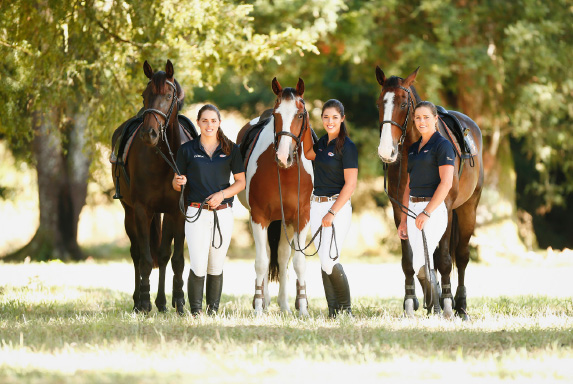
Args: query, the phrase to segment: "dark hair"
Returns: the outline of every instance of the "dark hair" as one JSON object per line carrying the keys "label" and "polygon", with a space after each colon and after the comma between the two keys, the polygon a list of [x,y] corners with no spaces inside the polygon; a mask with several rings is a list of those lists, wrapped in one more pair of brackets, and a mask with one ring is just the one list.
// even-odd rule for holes
{"label": "dark hair", "polygon": [[[222,151],[228,156],[231,153],[232,147],[234,143],[229,139],[226,136],[223,132],[220,125],[217,132],[217,138],[220,142]],[[214,111],[217,115],[221,122],[221,116],[220,112],[217,107],[212,104],[206,104],[198,110],[197,120],[199,121],[203,113],[208,110]]]}
{"label": "dark hair", "polygon": [[[345,121],[342,121],[340,129],[335,146],[335,153],[340,154],[344,145],[345,139],[349,135],[346,126]],[[343,104],[339,100],[335,99],[330,99],[324,103],[321,114],[321,117],[327,108],[334,108],[341,114],[341,118],[345,116]]]}
{"label": "dark hair", "polygon": [[431,102],[427,101],[422,101],[418,102],[414,109],[414,113],[418,108],[422,107],[426,107],[429,108],[434,116],[437,116],[437,109],[435,105]]}

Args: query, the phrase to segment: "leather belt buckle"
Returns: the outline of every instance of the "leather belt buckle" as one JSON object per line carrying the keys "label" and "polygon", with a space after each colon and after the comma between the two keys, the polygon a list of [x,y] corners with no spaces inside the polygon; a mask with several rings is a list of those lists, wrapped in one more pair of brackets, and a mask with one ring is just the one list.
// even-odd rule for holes
{"label": "leather belt buckle", "polygon": [[420,202],[427,202],[431,201],[431,197],[420,197],[410,196],[410,201],[415,203]]}

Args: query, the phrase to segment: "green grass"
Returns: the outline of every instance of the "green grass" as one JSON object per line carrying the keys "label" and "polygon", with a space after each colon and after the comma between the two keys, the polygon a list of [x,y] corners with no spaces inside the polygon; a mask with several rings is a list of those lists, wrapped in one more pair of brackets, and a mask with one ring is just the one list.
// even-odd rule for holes
{"label": "green grass", "polygon": [[[572,380],[573,374],[570,363],[573,356],[573,300],[569,298],[533,297],[472,298],[470,303],[472,318],[471,322],[451,321],[427,316],[419,309],[416,319],[403,319],[400,298],[357,297],[354,301],[354,318],[343,317],[333,321],[323,317],[326,309],[323,298],[311,298],[309,320],[281,314],[274,302],[265,316],[256,319],[252,314],[250,295],[223,295],[220,316],[179,316],[172,310],[167,313],[133,314],[131,295],[125,291],[103,288],[89,288],[67,284],[45,283],[40,274],[23,284],[6,285],[0,288],[0,383],[61,383],[206,382],[268,382],[361,380],[367,382],[382,379],[453,379],[457,378],[497,380],[517,379]],[[90,268],[84,264],[76,268]]]}

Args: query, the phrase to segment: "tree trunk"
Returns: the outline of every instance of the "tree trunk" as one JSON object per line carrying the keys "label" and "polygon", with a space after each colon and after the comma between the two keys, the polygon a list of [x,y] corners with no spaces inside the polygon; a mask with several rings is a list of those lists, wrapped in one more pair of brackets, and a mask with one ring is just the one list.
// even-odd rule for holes
{"label": "tree trunk", "polygon": [[42,261],[53,259],[68,260],[83,260],[84,256],[77,242],[78,223],[81,210],[85,204],[87,193],[87,182],[91,156],[85,152],[85,131],[87,123],[87,113],[77,113],[68,128],[62,132],[59,128],[62,115],[57,107],[44,112],[37,111],[33,113],[32,120],[35,133],[32,148],[35,157],[38,180],[40,223],[36,233],[30,242],[19,250],[5,257],[3,261],[21,261],[29,256],[31,260]]}

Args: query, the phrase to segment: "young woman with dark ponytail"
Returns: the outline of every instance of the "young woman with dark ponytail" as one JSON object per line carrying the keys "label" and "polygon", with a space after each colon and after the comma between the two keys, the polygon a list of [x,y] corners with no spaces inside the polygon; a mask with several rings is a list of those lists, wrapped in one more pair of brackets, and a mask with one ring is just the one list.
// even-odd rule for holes
{"label": "young woman with dark ponytail", "polygon": [[[207,313],[213,314],[217,313],[221,296],[223,280],[223,265],[230,242],[233,228],[233,214],[232,209],[233,197],[245,188],[245,170],[238,146],[226,137],[220,127],[221,119],[219,110],[213,105],[207,104],[198,111],[197,122],[202,135],[197,139],[183,144],[178,151],[176,163],[181,175],[174,174],[173,188],[178,191],[185,185],[185,198],[187,209],[187,216],[195,217],[200,209],[204,210],[195,222],[186,221],[185,232],[190,258],[190,270],[188,282],[188,296],[192,314],[196,315],[202,312],[203,291],[206,277],[206,295]],[[229,183],[231,172],[234,177],[234,184]],[[218,228],[214,217],[218,219]]]}
{"label": "young woman with dark ponytail", "polygon": [[[351,141],[346,128],[345,121],[344,107],[340,101],[331,98],[323,105],[321,117],[326,134],[320,138],[314,146],[304,149],[306,158],[314,161],[314,189],[311,201],[310,223],[312,234],[322,225],[322,237],[320,241],[318,237],[314,240],[320,258],[322,276],[329,313],[329,317],[334,318],[340,312],[351,314],[351,300],[348,280],[340,262],[340,250],[350,227],[352,214],[352,209],[350,198],[354,191],[357,183],[358,167],[358,154],[355,144]],[[305,142],[313,143],[310,137],[306,137]],[[332,231],[333,225],[335,234],[333,243]],[[310,130],[306,130],[306,135],[310,136]]]}

